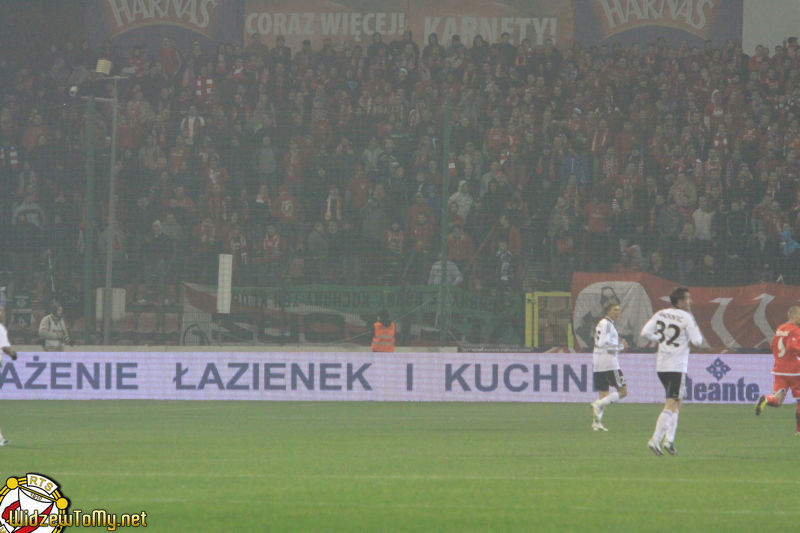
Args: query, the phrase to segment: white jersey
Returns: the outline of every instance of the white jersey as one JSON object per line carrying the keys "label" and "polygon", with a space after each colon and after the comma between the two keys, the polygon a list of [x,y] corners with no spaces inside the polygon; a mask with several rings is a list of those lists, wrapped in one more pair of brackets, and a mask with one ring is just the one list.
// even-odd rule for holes
{"label": "white jersey", "polygon": [[4,325],[0,323],[0,363],[2,360],[3,354],[2,349],[6,347],[10,347],[10,343],[8,337],[7,331]]}
{"label": "white jersey", "polygon": [[689,343],[699,347],[703,341],[702,335],[693,316],[684,310],[676,308],[658,310],[642,328],[641,336],[650,341],[658,343],[657,362],[657,372],[687,372],[688,367]]}
{"label": "white jersey", "polygon": [[621,369],[617,358],[619,351],[623,349],[623,345],[621,345],[618,333],[613,321],[609,317],[604,317],[598,323],[595,329],[595,338],[593,356],[593,371],[598,372]]}

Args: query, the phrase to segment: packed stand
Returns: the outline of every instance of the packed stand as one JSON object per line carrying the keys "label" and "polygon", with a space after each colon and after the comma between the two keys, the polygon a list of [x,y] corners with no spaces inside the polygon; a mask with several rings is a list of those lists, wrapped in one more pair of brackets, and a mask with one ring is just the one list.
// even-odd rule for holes
{"label": "packed stand", "polygon": [[[661,41],[645,45],[557,49],[549,42],[537,47],[526,39],[516,47],[505,33],[496,44],[477,37],[467,46],[456,36],[442,45],[433,34],[421,48],[407,31],[403,38],[386,44],[378,33],[367,42],[336,49],[328,39],[319,50],[289,50],[280,36],[271,47],[254,34],[245,47],[221,43],[212,54],[198,45],[180,52],[169,38],[152,55],[144,45],[122,51],[107,44],[97,51],[67,43],[40,60],[16,64],[0,59],[0,201],[7,218],[2,241],[3,270],[12,272],[16,286],[80,294],[84,232],[88,108],[84,95],[109,96],[110,84],[93,74],[96,58],[106,58],[128,79],[119,83],[116,228],[112,239],[115,285],[128,287],[132,299],[175,298],[174,285],[183,280],[215,282],[218,253],[233,253],[236,285],[312,284],[439,284],[442,276],[463,289],[504,292],[532,285],[567,289],[572,271],[648,272],[692,285],[730,285],[779,280],[797,284],[800,126],[797,111],[800,50],[794,37],[770,54],[763,46],[750,58],[733,41],[720,48],[671,47]],[[109,238],[106,224],[111,122],[111,106],[98,102],[94,131],[96,272],[100,272]],[[447,209],[447,259],[440,258],[442,205]],[[444,161],[446,100],[451,123],[449,157]]]}

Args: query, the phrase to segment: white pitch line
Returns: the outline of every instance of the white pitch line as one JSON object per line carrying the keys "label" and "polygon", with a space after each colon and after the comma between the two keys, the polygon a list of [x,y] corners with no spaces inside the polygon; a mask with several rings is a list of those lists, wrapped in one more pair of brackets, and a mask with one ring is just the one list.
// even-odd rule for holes
{"label": "white pitch line", "polygon": [[[134,411],[130,409],[117,409],[99,410],[95,408],[87,408],[85,409],[77,409],[69,411],[69,416],[72,417],[85,414],[90,415],[94,418],[110,415],[117,416],[121,414],[131,415],[140,413],[140,411]],[[206,408],[199,406],[172,407],[168,412],[162,414],[170,414],[183,412],[206,411]],[[36,417],[53,417],[53,412],[33,412],[25,415],[25,418]],[[89,400],[92,401],[104,401],[102,400]],[[6,401],[15,401],[13,400],[3,400]],[[320,421],[324,418],[318,418]],[[122,421],[126,423],[127,421]]]}
{"label": "white pitch line", "polygon": [[[75,472],[64,472],[52,471],[52,475],[79,477],[105,476],[110,477],[200,478],[292,479],[338,479],[404,481],[457,481],[461,480],[478,481],[585,481],[586,477],[572,476],[514,476],[480,475],[382,474],[267,474],[251,472],[236,473],[218,472],[145,472],[141,471]],[[645,477],[618,477],[592,477],[593,480],[612,482],[650,482],[669,483],[674,482],[699,484],[704,483],[770,484],[791,485],[800,485],[800,481],[767,479],[759,480],[736,478],[720,478],[716,477],[703,479],[687,478],[672,478],[664,479]]]}
{"label": "white pitch line", "polygon": [[189,503],[191,500],[184,498],[162,498],[154,497],[152,499],[137,497],[119,498],[102,498],[102,503],[111,502],[124,502],[130,504],[139,504],[144,502],[149,503]]}
{"label": "white pitch line", "polygon": [[[410,503],[388,502],[384,503],[368,502],[359,503],[347,502],[294,502],[270,500],[265,499],[260,501],[258,505],[318,508],[388,508],[441,510],[442,509],[518,510],[531,511],[556,510],[567,512],[571,511],[597,513],[602,512],[608,512],[608,508],[604,506],[599,507],[579,506],[538,506],[534,504],[528,505],[464,505],[442,504]],[[704,509],[691,510],[685,509],[675,509],[674,513],[679,514],[694,515],[701,514],[718,516],[723,515],[737,516],[744,515],[794,516],[800,516],[800,511],[754,510],[736,509],[732,510]],[[648,513],[663,514],[663,508],[625,508],[613,507],[614,512],[633,513]],[[220,500],[220,503],[242,505],[252,505],[252,500],[233,499],[229,500]]]}

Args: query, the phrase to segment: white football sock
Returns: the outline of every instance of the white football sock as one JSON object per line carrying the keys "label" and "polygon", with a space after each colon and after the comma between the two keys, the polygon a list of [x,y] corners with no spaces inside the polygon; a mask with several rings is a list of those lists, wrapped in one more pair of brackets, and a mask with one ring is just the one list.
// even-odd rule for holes
{"label": "white football sock", "polygon": [[679,411],[674,411],[672,414],[672,418],[670,426],[666,434],[666,440],[670,443],[674,442],[676,432],[678,424]]}
{"label": "white football sock", "polygon": [[660,414],[657,420],[657,422],[652,438],[653,442],[660,443],[663,438],[665,434],[669,429],[672,419],[672,414],[670,410],[664,409]]}
{"label": "white football sock", "polygon": [[609,394],[603,398],[597,401],[597,404],[603,408],[609,405],[618,401],[619,399],[619,393],[615,391]]}

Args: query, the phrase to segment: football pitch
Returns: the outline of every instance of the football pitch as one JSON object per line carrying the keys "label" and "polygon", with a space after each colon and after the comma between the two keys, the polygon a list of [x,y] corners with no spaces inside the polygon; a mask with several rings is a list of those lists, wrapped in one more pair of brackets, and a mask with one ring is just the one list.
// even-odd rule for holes
{"label": "football pitch", "polygon": [[103,508],[115,513],[147,513],[147,532],[265,531],[671,531],[744,531],[793,530],[800,520],[800,438],[794,438],[794,404],[788,404],[755,417],[751,406],[685,405],[681,414],[675,456],[656,457],[645,447],[661,406],[618,403],[608,409],[604,418],[609,433],[591,432],[591,409],[585,404],[415,403],[314,403],[107,401],[3,401],[0,405],[0,423],[11,444],[0,450],[0,479],[34,472],[55,478],[74,509]]}

